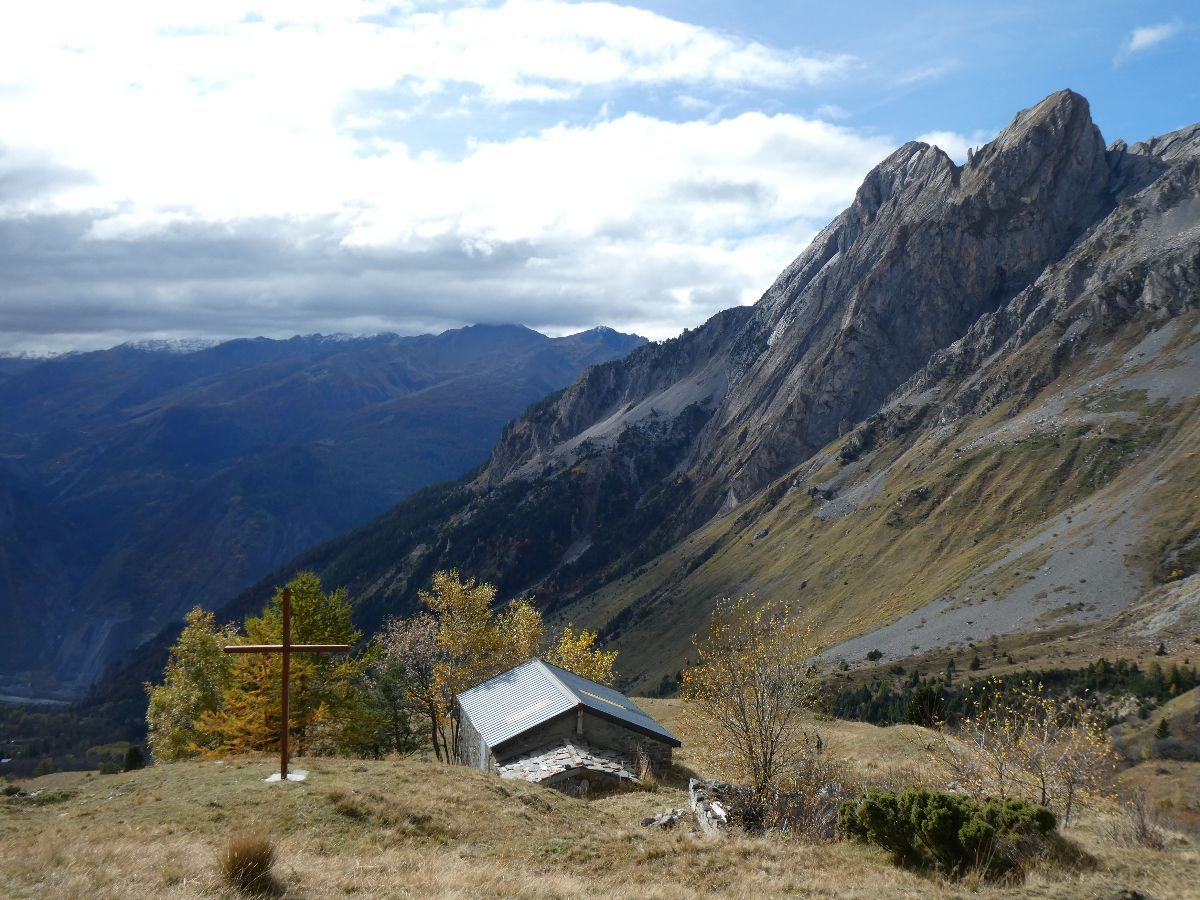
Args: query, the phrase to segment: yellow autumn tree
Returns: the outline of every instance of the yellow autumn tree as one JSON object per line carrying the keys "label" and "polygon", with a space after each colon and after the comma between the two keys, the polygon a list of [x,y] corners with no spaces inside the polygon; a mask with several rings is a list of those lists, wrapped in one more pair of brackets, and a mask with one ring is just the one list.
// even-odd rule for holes
{"label": "yellow autumn tree", "polygon": [[451,763],[457,756],[458,720],[454,713],[455,695],[540,654],[549,662],[601,683],[613,684],[616,651],[606,651],[597,645],[598,634],[585,630],[576,632],[569,624],[555,641],[546,646],[543,619],[530,600],[518,597],[496,610],[497,590],[493,585],[473,579],[464,580],[457,570],[435,572],[430,589],[418,593],[429,612],[406,620],[392,619],[380,633],[381,662],[395,671],[404,671],[407,707],[428,718],[430,738],[437,758]]}
{"label": "yellow autumn tree", "polygon": [[606,651],[597,645],[598,632],[583,629],[576,632],[569,622],[563,629],[557,640],[549,646],[543,654],[543,659],[547,662],[596,682],[611,686],[616,682],[614,668],[618,650]]}
{"label": "yellow autumn tree", "polygon": [[224,694],[231,682],[232,661],[222,648],[234,639],[236,632],[232,626],[217,627],[214,615],[197,606],[187,614],[183,631],[170,649],[163,684],[145,684],[149,702],[147,713],[148,745],[155,761],[173,761],[195,756],[203,747],[206,737],[198,725],[202,715],[216,710],[222,705]]}
{"label": "yellow autumn tree", "polygon": [[806,731],[806,715],[812,711],[819,689],[810,659],[816,654],[811,629],[801,624],[786,607],[771,610],[757,603],[752,593],[718,602],[706,633],[693,641],[697,662],[683,671],[680,693],[684,701],[684,715],[680,727],[686,744],[704,769],[727,780],[747,782],[762,797],[777,789],[792,789],[808,778],[821,742]]}
{"label": "yellow autumn tree", "polygon": [[417,698],[429,707],[438,757],[452,762],[456,757],[458,720],[452,713],[456,694],[532,657],[541,644],[544,634],[540,615],[527,599],[515,599],[498,613],[493,610],[496,594],[495,586],[470,579],[464,582],[456,570],[434,573],[431,590],[419,592],[420,599],[430,610],[436,623],[435,641],[437,652],[427,697]]}

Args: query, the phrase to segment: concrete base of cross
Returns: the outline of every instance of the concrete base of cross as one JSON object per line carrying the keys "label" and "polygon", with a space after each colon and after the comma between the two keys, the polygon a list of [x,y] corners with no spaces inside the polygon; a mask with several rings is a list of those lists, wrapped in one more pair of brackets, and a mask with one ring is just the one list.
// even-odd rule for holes
{"label": "concrete base of cross", "polygon": [[[290,782],[295,782],[306,781],[308,774],[308,770],[297,770],[289,771],[286,779]],[[276,772],[262,780],[268,783],[277,783],[281,781],[280,774]]]}

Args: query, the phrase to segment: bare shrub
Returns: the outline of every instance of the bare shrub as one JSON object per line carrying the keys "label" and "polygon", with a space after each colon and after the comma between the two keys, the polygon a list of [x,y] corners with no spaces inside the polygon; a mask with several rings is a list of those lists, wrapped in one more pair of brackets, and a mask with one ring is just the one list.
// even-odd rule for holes
{"label": "bare shrub", "polygon": [[707,634],[695,640],[697,663],[684,671],[680,689],[686,705],[680,727],[691,751],[706,769],[728,780],[748,782],[755,793],[764,799],[778,790],[793,790],[814,749],[804,737],[805,715],[811,713],[818,687],[809,659],[815,655],[811,629],[805,627],[785,608],[772,611],[759,606],[751,593],[732,600],[722,600],[715,608]]}
{"label": "bare shrub", "polygon": [[781,775],[780,782],[786,787],[772,787],[765,791],[756,791],[750,786],[712,780],[703,784],[703,791],[712,799],[719,800],[728,812],[730,824],[747,835],[760,835],[769,831],[787,835],[805,842],[831,841],[837,837],[838,810],[842,801],[859,794],[861,787],[852,771],[844,764],[823,751],[823,740],[815,731],[797,737],[803,745],[803,754],[793,758],[794,765]]}
{"label": "bare shrub", "polygon": [[946,774],[962,789],[976,797],[1018,798],[1049,808],[1067,825],[1080,805],[1104,798],[1104,789],[1115,768],[1116,755],[1108,739],[1101,717],[1077,698],[1059,699],[1048,694],[1041,684],[1028,684],[1014,691],[995,681],[982,695],[974,715],[964,718],[957,731],[942,734],[931,746],[933,755]]}
{"label": "bare shrub", "polygon": [[1160,850],[1166,845],[1166,833],[1161,826],[1160,817],[1152,808],[1144,791],[1139,789],[1122,805],[1120,815],[1114,819],[1109,828],[1109,837],[1116,843],[1126,846]]}
{"label": "bare shrub", "polygon": [[799,737],[801,752],[794,754],[785,781],[796,790],[814,792],[834,783],[849,792],[856,792],[862,787],[859,773],[840,755],[830,753],[826,748],[826,743],[819,730],[803,731]]}
{"label": "bare shrub", "polygon": [[802,734],[804,752],[795,759],[787,779],[788,789],[777,791],[770,799],[767,823],[770,828],[809,842],[827,841],[836,838],[838,809],[842,800],[859,795],[864,788],[857,771],[841,758],[826,751],[822,736],[816,730]]}
{"label": "bare shrub", "polygon": [[272,841],[262,832],[244,832],[235,835],[230,839],[219,859],[221,872],[225,880],[240,891],[251,894],[274,893],[275,883],[271,873],[276,854]]}

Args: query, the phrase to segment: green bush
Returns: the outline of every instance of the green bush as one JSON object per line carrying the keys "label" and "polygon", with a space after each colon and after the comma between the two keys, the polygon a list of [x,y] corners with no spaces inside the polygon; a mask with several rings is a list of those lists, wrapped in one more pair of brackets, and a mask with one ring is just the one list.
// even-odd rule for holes
{"label": "green bush", "polygon": [[843,801],[839,811],[839,825],[848,838],[878,845],[891,852],[895,864],[914,869],[934,869],[959,878],[971,870],[991,879],[1023,870],[1030,859],[1047,854],[1049,837],[1057,825],[1054,815],[1047,809],[1014,799],[978,801],[968,796],[927,790],[907,789],[899,795],[871,788],[861,799]]}
{"label": "green bush", "polygon": [[145,765],[145,758],[141,746],[137,745],[130,745],[124,755],[123,766],[123,771],[127,772],[143,768]]}

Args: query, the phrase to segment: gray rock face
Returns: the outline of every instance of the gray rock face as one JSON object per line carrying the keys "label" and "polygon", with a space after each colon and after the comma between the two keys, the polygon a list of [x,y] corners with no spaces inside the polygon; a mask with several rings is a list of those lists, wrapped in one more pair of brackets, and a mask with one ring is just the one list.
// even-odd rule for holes
{"label": "gray rock face", "polygon": [[[887,405],[905,404],[922,405],[918,397],[943,382],[956,382],[954,394],[938,401],[940,422],[948,423],[969,412],[985,412],[980,403],[994,402],[1001,377],[984,365],[992,356],[1005,356],[1051,326],[1056,329],[1060,353],[1065,354],[1093,328],[1109,328],[1145,311],[1165,319],[1200,306],[1200,128],[1194,127],[1135,146],[1147,154],[1154,145],[1169,151],[1176,165],[1162,165],[1166,157],[1150,157],[1159,176],[1140,192],[1129,195],[1061,259],[1046,268],[1037,280],[1000,309],[980,317],[960,339],[933,354],[921,370],[894,392]],[[1125,150],[1109,151],[1125,157]]]}
{"label": "gray rock face", "polygon": [[993,327],[997,336],[1014,331],[988,318],[1025,291],[1125,197],[1196,153],[1200,127],[1126,148],[1122,143],[1107,151],[1083,97],[1062,90],[1016,116],[1008,128],[959,168],[940,149],[916,142],[903,145],[868,175],[853,201],[778,278],[754,308],[729,310],[677,340],[640,349],[623,361],[594,369],[549,403],[536,408],[506,431],[481,482],[487,485],[540,473],[547,462],[572,460],[584,435],[608,444],[648,412],[677,417],[691,400],[704,418],[676,471],[688,472],[694,489],[679,517],[688,527],[742,500],[881,407],[890,394],[973,327]]}
{"label": "gray rock face", "polygon": [[[888,394],[939,349],[956,339],[982,314],[993,311],[1025,287],[1112,206],[1105,148],[1083,98],[1066,90],[1019,114],[1005,131],[961,169],[937,148],[913,142],[900,148],[868,176],[851,207],[838,217],[770,288],[738,340],[739,377],[696,449],[694,460],[708,479],[727,485],[735,498],[748,495],[878,408]],[[744,431],[748,434],[739,447],[732,446]]]}
{"label": "gray rock face", "polygon": [[516,474],[529,475],[536,463],[564,455],[564,445],[573,450],[585,432],[592,431],[595,437],[612,437],[625,428],[659,412],[648,407],[633,415],[628,414],[649,398],[662,397],[661,409],[677,414],[684,406],[697,405],[711,412],[725,398],[729,347],[753,311],[748,307],[723,310],[698,329],[687,331],[676,340],[639,347],[625,365],[603,364],[590,368],[569,387],[535,405],[522,417],[506,427],[481,478],[482,485],[493,486]]}

